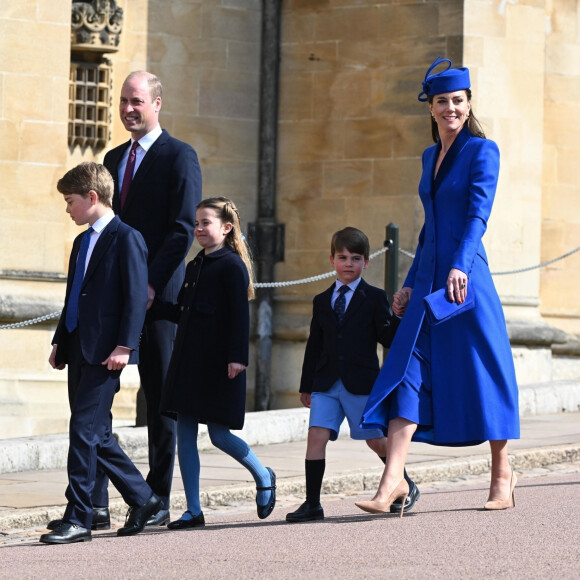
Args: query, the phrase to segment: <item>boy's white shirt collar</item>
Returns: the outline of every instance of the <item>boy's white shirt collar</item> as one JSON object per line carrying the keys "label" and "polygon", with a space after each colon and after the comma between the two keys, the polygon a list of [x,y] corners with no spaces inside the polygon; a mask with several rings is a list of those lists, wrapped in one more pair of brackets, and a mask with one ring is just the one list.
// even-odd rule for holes
{"label": "boy's white shirt collar", "polygon": [[[355,291],[359,284],[362,278],[362,276],[347,285],[353,293]],[[341,281],[337,279],[335,283],[335,290],[333,291],[338,292],[339,288],[345,285]]]}
{"label": "boy's white shirt collar", "polygon": [[84,266],[85,273],[89,263],[92,256],[93,251],[96,245],[101,233],[108,224],[114,219],[115,215],[114,211],[111,209],[106,213],[96,220],[92,226],[93,231],[89,238],[89,245]]}
{"label": "boy's white shirt collar", "polygon": [[95,222],[92,227],[95,232],[99,233],[114,219],[115,215],[114,211],[112,209],[106,213],[97,220]]}

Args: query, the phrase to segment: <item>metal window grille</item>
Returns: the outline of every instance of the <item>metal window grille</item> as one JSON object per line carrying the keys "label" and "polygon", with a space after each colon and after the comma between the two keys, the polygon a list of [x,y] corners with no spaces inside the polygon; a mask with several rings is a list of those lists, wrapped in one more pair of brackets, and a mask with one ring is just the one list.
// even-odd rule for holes
{"label": "metal window grille", "polygon": [[110,136],[110,118],[111,90],[112,82],[110,64],[104,63],[72,62],[71,66],[69,90],[69,123],[68,140],[70,148],[78,145],[82,148],[90,147],[98,151],[102,150],[107,146]]}

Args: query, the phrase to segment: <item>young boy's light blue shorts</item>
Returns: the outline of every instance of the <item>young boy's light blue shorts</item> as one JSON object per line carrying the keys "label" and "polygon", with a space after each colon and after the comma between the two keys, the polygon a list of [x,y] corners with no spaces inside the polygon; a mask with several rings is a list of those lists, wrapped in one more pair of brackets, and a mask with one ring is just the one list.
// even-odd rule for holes
{"label": "young boy's light blue shorts", "polygon": [[347,391],[340,379],[326,392],[313,392],[311,396],[309,427],[321,427],[331,430],[330,440],[334,442],[338,437],[340,427],[346,417],[349,425],[351,438],[357,440],[366,440],[385,437],[381,429],[368,429],[359,427],[368,397],[367,395],[355,395]]}

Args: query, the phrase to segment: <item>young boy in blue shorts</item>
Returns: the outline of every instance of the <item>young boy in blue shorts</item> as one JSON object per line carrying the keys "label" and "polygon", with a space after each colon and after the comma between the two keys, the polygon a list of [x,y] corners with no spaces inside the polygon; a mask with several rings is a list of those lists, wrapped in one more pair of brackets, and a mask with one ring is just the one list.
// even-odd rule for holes
{"label": "young boy in blue shorts", "polygon": [[[381,429],[362,429],[360,423],[367,399],[380,369],[377,351],[377,342],[388,348],[391,343],[399,321],[392,313],[384,290],[371,286],[362,279],[362,271],[368,267],[370,248],[367,236],[357,228],[347,227],[332,235],[330,261],[337,274],[337,281],[328,289],[314,298],[312,319],[303,364],[300,388],[302,404],[310,409],[310,416],[305,465],[306,479],[306,500],[296,511],[287,514],[286,521],[293,523],[324,519],[324,512],[319,500],[325,468],[325,452],[328,441],[337,439],[341,423],[347,417],[351,438],[364,441],[385,462],[387,441]],[[419,496],[418,488],[404,472],[411,491],[405,503],[405,511],[410,510]],[[400,511],[401,505],[395,502],[390,509]]]}

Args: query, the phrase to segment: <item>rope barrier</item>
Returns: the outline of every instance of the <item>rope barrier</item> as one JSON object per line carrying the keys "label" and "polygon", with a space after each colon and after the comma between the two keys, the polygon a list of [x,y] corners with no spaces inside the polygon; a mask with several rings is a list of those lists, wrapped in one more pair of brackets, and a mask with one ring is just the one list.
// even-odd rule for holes
{"label": "rope barrier", "polygon": [[57,311],[43,316],[28,320],[10,324],[0,325],[0,330],[4,329],[19,328],[27,326],[36,324],[44,321],[56,318],[61,315],[61,311]]}
{"label": "rope barrier", "polygon": [[[326,273],[310,277],[292,281],[265,283],[255,283],[253,287],[260,288],[273,288],[286,287],[294,285],[310,283],[335,276],[337,273],[333,270]],[[547,266],[564,259],[580,251],[580,246],[558,257],[537,265],[518,269],[491,273],[494,276],[522,273]],[[25,321],[4,325],[0,325],[0,330],[25,327],[56,318],[60,315],[61,311],[57,311],[46,315]],[[373,259],[389,250],[389,245],[369,255],[369,260]],[[414,260],[415,255],[411,252],[399,248],[400,253]]]}
{"label": "rope barrier", "polygon": [[[256,288],[268,288],[285,287],[299,284],[308,283],[336,276],[336,270],[331,271],[326,273],[311,277],[298,280],[282,282],[262,283],[255,283],[254,286]],[[386,252],[389,248],[387,246],[369,255],[369,260],[374,258]]]}
{"label": "rope barrier", "polygon": [[[497,276],[504,275],[521,273],[544,267],[568,257],[579,251],[580,251],[580,247],[578,247],[558,257],[534,266],[527,267],[513,270],[497,272],[491,272],[491,276]],[[399,248],[399,252],[408,257],[414,260],[415,254]]]}
{"label": "rope barrier", "polygon": [[525,272],[541,268],[561,260],[579,251],[580,251],[580,246],[563,255],[548,261],[539,264],[535,266],[528,267],[509,271],[497,272],[492,272],[491,274],[496,276],[500,275],[513,274]]}

